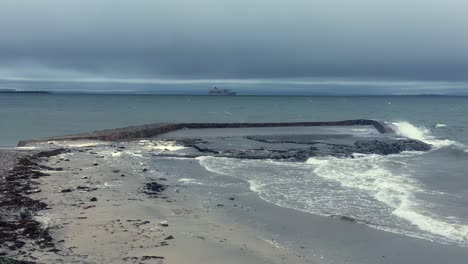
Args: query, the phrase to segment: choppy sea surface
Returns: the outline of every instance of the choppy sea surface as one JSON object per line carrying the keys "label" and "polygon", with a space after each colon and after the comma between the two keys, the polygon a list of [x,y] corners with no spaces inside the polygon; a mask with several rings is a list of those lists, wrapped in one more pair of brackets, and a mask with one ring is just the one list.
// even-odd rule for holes
{"label": "choppy sea surface", "polygon": [[[203,96],[106,95],[27,95],[0,95],[0,146],[12,146],[20,139],[25,139],[156,122],[280,122],[336,120],[364,118],[383,120],[393,127],[399,136],[421,140],[432,145],[434,149],[428,152],[406,152],[396,155],[383,156],[375,155],[357,155],[353,158],[339,158],[329,157],[311,158],[306,162],[285,162],[266,160],[246,160],[210,157],[197,158],[198,162],[209,171],[238,178],[250,184],[250,189],[267,201],[281,206],[314,214],[330,216],[347,216],[376,229],[462,247],[468,247],[468,147],[468,97],[422,96],[323,97],[251,96],[217,97]],[[203,184],[203,179],[186,179],[187,183]],[[355,131],[363,134],[367,131]]]}

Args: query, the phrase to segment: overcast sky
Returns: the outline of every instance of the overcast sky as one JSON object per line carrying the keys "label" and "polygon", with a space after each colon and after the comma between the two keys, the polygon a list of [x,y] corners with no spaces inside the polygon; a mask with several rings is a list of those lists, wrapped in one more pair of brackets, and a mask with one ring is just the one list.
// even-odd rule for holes
{"label": "overcast sky", "polygon": [[0,79],[21,80],[49,80],[54,79],[80,81],[134,81],[226,80],[339,80],[361,80],[414,81],[446,83],[455,82],[468,82],[468,1],[464,0],[280,0],[166,0],[0,0]]}

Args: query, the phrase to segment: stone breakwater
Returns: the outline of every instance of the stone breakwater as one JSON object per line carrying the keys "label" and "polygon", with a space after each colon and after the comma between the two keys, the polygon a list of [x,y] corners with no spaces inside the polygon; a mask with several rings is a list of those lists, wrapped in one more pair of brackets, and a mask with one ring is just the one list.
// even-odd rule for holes
{"label": "stone breakwater", "polygon": [[[381,138],[377,139],[371,138],[367,139],[361,138],[349,138],[348,143],[344,144],[331,143],[313,136],[295,135],[274,135],[270,136],[223,137],[195,138],[191,138],[173,139],[179,144],[193,150],[184,155],[167,153],[153,154],[157,156],[182,156],[190,158],[194,158],[203,156],[224,157],[242,159],[261,159],[284,160],[300,162],[304,162],[313,157],[320,157],[331,156],[341,158],[353,158],[355,154],[370,154],[385,155],[398,154],[405,151],[427,151],[431,150],[431,146],[418,140],[406,139]],[[226,144],[226,142],[235,142],[235,144]]]}
{"label": "stone breakwater", "polygon": [[268,127],[286,127],[309,126],[372,126],[379,132],[383,134],[388,133],[392,133],[393,131],[389,126],[382,122],[374,120],[360,119],[354,120],[335,121],[317,122],[289,122],[267,123],[164,123],[150,124],[98,131],[73,135],[53,137],[33,140],[23,140],[18,143],[19,147],[30,144],[58,140],[56,141],[71,140],[93,140],[116,141],[121,141],[154,137],[166,133],[182,129],[218,128],[245,128]]}

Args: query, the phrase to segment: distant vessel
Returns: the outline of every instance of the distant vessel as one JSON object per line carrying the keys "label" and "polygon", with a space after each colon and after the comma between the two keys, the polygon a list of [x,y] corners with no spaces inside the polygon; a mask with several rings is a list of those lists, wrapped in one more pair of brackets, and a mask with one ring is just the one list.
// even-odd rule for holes
{"label": "distant vessel", "polygon": [[236,92],[228,89],[220,89],[216,87],[215,87],[209,91],[209,95],[236,95]]}

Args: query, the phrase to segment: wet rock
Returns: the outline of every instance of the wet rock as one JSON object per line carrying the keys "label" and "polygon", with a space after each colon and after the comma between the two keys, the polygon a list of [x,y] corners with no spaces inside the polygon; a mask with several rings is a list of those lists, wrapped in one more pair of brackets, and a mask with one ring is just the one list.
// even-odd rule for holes
{"label": "wet rock", "polygon": [[431,150],[431,146],[423,142],[416,140],[406,139],[408,140],[381,141],[377,140],[365,141],[358,141],[354,144],[357,153],[387,155],[400,153],[404,151],[427,151]]}
{"label": "wet rock", "polygon": [[99,200],[95,197],[93,197],[89,200],[92,202],[95,202]]}
{"label": "wet rock", "polygon": [[170,235],[163,240],[171,240],[175,238],[171,235]]}
{"label": "wet rock", "polygon": [[68,188],[67,189],[63,189],[59,192],[63,193],[67,193],[72,192],[72,189]]}

